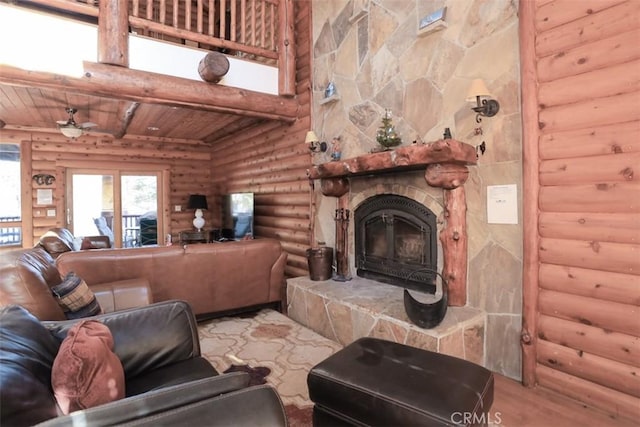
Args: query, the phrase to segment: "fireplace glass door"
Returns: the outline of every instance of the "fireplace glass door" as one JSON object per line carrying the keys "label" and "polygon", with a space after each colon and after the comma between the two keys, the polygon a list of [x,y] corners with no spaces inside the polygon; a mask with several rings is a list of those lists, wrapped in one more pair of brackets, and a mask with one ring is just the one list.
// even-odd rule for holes
{"label": "fireplace glass door", "polygon": [[394,195],[380,195],[367,200],[355,211],[355,222],[356,266],[358,275],[387,283],[431,293],[435,291],[435,273],[437,266],[436,222],[434,214],[424,206],[406,197]]}

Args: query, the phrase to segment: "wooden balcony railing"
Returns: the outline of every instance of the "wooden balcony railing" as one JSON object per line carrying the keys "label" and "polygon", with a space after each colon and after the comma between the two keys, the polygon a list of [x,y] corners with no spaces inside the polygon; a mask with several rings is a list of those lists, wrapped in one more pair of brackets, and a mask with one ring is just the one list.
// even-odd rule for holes
{"label": "wooden balcony railing", "polygon": [[[127,9],[127,24],[130,31],[164,41],[188,45],[209,50],[215,50],[245,58],[277,66],[279,70],[280,95],[294,95],[293,74],[295,70],[295,53],[293,49],[293,0],[109,0],[100,6],[98,0],[30,0],[30,2],[46,6],[48,10],[56,10],[76,15],[95,17],[99,23],[103,19],[110,21],[103,26],[113,31],[124,23],[118,23],[120,7]],[[103,42],[111,45],[113,40]]]}
{"label": "wooden balcony railing", "polygon": [[8,222],[11,226],[12,225],[21,220],[20,216],[15,216],[11,217],[0,217],[0,247],[4,246],[8,246],[19,245],[21,242],[21,227],[7,226]]}
{"label": "wooden balcony railing", "polygon": [[208,49],[216,48],[242,56],[275,60],[278,58],[277,40],[278,34],[278,0],[199,0],[194,3],[175,0],[130,0],[129,23],[135,31],[155,38],[180,42],[183,40]]}

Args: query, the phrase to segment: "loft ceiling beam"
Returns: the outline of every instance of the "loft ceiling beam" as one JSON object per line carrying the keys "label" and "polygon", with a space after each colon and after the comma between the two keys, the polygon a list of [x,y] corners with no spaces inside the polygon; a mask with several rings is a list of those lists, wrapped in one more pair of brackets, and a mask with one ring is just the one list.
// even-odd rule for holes
{"label": "loft ceiling beam", "polygon": [[16,86],[44,88],[117,99],[125,99],[137,102],[191,108],[208,111],[277,120],[292,123],[297,119],[299,106],[295,98],[274,95],[154,73],[110,65],[90,62],[84,62],[84,76],[77,78],[52,73],[25,70],[7,65],[0,65],[0,83]]}
{"label": "loft ceiling beam", "polygon": [[121,127],[114,135],[115,139],[120,139],[124,137],[131,122],[132,121],[136,111],[141,104],[137,102],[132,102],[125,111],[122,118],[121,123]]}

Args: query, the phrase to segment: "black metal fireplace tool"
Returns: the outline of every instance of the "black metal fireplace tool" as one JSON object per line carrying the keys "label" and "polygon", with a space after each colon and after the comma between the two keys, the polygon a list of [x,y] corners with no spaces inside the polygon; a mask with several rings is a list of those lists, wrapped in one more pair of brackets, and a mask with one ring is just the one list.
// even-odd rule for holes
{"label": "black metal fireplace tool", "polygon": [[430,269],[421,269],[412,271],[405,280],[409,280],[414,273],[421,272],[435,273],[440,278],[442,286],[442,296],[440,300],[432,303],[422,303],[413,297],[405,287],[404,291],[404,303],[405,311],[411,321],[420,327],[428,329],[438,326],[444,318],[447,310],[448,302],[448,286],[446,281],[441,274],[434,270]]}

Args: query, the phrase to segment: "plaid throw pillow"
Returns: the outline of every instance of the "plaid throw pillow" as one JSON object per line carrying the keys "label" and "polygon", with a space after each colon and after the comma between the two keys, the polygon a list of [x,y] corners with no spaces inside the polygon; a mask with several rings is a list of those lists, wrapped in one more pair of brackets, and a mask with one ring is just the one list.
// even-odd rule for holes
{"label": "plaid throw pillow", "polygon": [[52,292],[58,303],[63,310],[67,319],[74,319],[101,314],[102,310],[94,294],[89,288],[85,281],[79,277],[73,272],[69,272],[60,284],[51,288]]}

